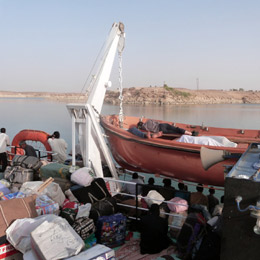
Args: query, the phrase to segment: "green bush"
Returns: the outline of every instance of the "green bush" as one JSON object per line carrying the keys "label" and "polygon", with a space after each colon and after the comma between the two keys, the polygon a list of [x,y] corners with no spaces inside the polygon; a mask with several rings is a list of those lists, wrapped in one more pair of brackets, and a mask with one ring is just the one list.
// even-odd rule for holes
{"label": "green bush", "polygon": [[164,89],[170,92],[174,95],[177,96],[181,96],[186,98],[191,96],[191,94],[187,92],[176,90],[174,88],[168,87],[165,83],[164,85]]}

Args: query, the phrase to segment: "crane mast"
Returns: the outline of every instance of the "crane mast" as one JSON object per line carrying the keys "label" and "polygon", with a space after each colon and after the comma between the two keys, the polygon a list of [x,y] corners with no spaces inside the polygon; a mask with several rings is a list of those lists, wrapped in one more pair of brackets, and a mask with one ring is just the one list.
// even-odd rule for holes
{"label": "crane mast", "polygon": [[76,139],[76,133],[78,134],[78,138],[83,160],[83,164],[98,177],[103,177],[102,162],[103,160],[107,164],[114,178],[118,178],[116,169],[112,158],[105,141],[103,135],[99,122],[99,115],[101,112],[107,88],[111,86],[111,82],[109,81],[111,72],[117,50],[120,56],[124,48],[125,39],[124,26],[121,22],[113,24],[106,42],[104,49],[104,53],[102,57],[93,82],[89,89],[88,98],[86,104],[68,104],[67,107],[72,119],[72,171],[74,171],[76,167],[75,153]]}

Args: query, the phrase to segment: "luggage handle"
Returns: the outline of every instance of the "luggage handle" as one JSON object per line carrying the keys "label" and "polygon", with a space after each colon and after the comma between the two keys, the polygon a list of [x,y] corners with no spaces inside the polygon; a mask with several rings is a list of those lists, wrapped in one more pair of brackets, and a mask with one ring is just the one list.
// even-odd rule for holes
{"label": "luggage handle", "polygon": [[14,166],[5,178],[7,179],[11,182],[13,182],[13,181],[15,177],[14,171],[17,170],[18,167],[16,166]]}
{"label": "luggage handle", "polygon": [[35,194],[39,193],[38,194],[40,193],[51,184],[54,180],[52,177],[49,177],[48,179],[43,182],[40,186],[35,188],[36,189],[33,189],[31,193],[33,194],[37,193]]}
{"label": "luggage handle", "polygon": [[[93,202],[98,201],[100,200],[96,198],[92,193],[88,192],[88,195],[91,201],[91,203],[95,203]],[[106,198],[107,193],[106,195],[106,193],[102,187],[96,182],[95,184],[96,184],[103,193]]]}

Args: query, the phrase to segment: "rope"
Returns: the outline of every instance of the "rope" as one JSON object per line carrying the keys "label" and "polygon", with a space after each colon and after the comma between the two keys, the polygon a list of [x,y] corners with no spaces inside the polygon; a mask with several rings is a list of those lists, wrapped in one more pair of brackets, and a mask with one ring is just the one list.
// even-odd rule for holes
{"label": "rope", "polygon": [[121,129],[123,126],[124,115],[123,112],[123,93],[122,76],[122,54],[120,51],[118,55],[119,61],[119,98],[120,102],[119,119],[119,123]]}

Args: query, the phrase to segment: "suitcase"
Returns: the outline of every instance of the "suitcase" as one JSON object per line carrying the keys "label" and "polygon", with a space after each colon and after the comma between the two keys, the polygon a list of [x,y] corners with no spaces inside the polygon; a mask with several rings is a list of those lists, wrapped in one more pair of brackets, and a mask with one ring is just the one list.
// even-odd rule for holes
{"label": "suitcase", "polygon": [[64,164],[56,163],[50,163],[46,165],[41,167],[40,170],[40,177],[43,181],[43,179],[48,179],[49,177],[66,179],[70,179],[70,177],[71,173],[69,172],[70,166]]}
{"label": "suitcase", "polygon": [[33,181],[34,177],[34,170],[21,167],[22,166],[8,166],[5,171],[4,176],[5,179],[12,183],[17,183],[22,184],[29,181]]}
{"label": "suitcase", "polygon": [[11,166],[20,166],[24,168],[31,169],[33,169],[35,171],[39,170],[39,169],[42,165],[42,163],[38,158],[33,156],[19,155],[15,155],[11,163]]}
{"label": "suitcase", "polygon": [[32,218],[37,217],[37,213],[35,209],[35,200],[36,196],[35,195],[24,198],[16,198],[4,201],[0,201],[0,237],[5,236],[5,232],[8,227],[13,221],[17,219],[28,218]]}
{"label": "suitcase", "polygon": [[125,240],[126,230],[126,218],[123,214],[119,213],[109,216],[103,216],[98,219],[96,227],[97,229],[96,234],[97,242],[106,246],[113,248],[121,245],[124,244]]}
{"label": "suitcase", "polygon": [[111,197],[111,195],[107,189],[105,181],[101,178],[96,178],[98,179],[93,180],[90,186],[84,187],[80,186],[79,185],[77,189],[71,189],[71,191],[80,203],[86,204],[87,203],[91,203],[91,204],[101,200],[107,197]]}

